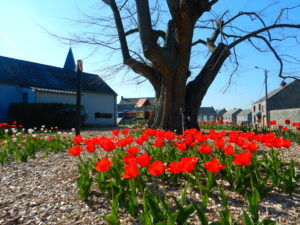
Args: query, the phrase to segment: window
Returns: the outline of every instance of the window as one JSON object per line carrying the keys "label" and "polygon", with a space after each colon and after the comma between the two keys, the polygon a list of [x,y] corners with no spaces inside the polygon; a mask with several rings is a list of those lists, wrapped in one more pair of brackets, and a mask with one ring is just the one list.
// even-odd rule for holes
{"label": "window", "polygon": [[112,114],[110,113],[102,113],[96,112],[95,114],[95,118],[112,118]]}
{"label": "window", "polygon": [[255,106],[253,106],[253,112],[255,112]]}
{"label": "window", "polygon": [[23,93],[22,98],[22,103],[28,103],[28,93]]}
{"label": "window", "polygon": [[264,112],[264,106],[262,104],[262,112]]}
{"label": "window", "polygon": [[261,104],[259,104],[259,108],[258,111],[261,111]]}

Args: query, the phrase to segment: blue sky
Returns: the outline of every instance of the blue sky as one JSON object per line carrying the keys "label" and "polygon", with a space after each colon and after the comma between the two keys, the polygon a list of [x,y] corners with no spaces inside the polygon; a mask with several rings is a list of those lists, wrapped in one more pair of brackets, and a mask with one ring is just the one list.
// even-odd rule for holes
{"label": "blue sky", "polygon": [[[88,14],[95,12],[96,6],[102,4],[102,1],[92,0],[81,1],[77,0],[28,0],[24,1],[18,0],[0,0],[1,5],[0,12],[0,55],[59,67],[63,66],[69,47],[69,45],[62,43],[48,34],[42,27],[52,32],[63,36],[70,35],[75,32],[87,29],[66,19],[67,18],[78,18],[78,10],[79,8]],[[279,67],[277,62],[271,54],[261,55],[246,45],[242,45],[237,48],[240,59],[240,69],[234,76],[232,84],[226,93],[222,93],[228,81],[231,68],[230,66],[224,66],[207,93],[202,103],[202,106],[213,106],[216,108],[249,108],[251,104],[260,98],[264,96],[264,75],[263,70],[254,69],[255,65],[269,70],[268,90],[270,91],[278,87],[281,81],[276,75]],[[99,47],[93,53],[93,48],[89,46],[77,46],[72,46],[75,59],[83,59],[84,63],[84,71],[92,73],[96,73],[100,75],[103,68],[109,66],[112,60],[116,63],[121,62],[121,57],[111,57],[104,47]],[[151,85],[146,82],[138,86],[133,82],[123,78],[122,72],[115,76],[109,77],[104,77],[105,81],[117,92],[119,96],[130,97],[136,97],[155,96]],[[232,13],[238,11],[247,10],[251,8],[259,10],[273,2],[273,0],[220,0],[213,9],[216,14],[229,6]],[[288,53],[300,58],[299,44],[289,40],[284,47],[284,53]],[[299,63],[292,65],[287,65],[285,72],[300,71]],[[300,9],[296,9],[293,13],[289,15],[291,20],[299,24],[299,16],[292,17],[295,15],[300,15]],[[278,12],[283,3],[271,8],[267,13],[272,17],[274,11]],[[295,5],[295,1],[291,0],[285,0],[283,6],[291,6]],[[244,26],[244,21],[239,22]],[[201,61],[201,54],[198,59]],[[299,30],[297,35],[300,36]]]}

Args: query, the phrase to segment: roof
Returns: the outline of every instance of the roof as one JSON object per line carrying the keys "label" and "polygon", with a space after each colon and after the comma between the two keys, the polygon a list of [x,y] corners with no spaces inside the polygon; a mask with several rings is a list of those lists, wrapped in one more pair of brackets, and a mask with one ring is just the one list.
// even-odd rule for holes
{"label": "roof", "polygon": [[231,109],[224,113],[223,116],[231,115],[239,112],[240,110],[241,112],[241,109],[237,109],[235,108],[236,109]]}
{"label": "roof", "polygon": [[224,108],[222,109],[215,109],[216,113],[218,116],[221,116],[226,112],[228,111]]}
{"label": "roof", "polygon": [[210,114],[211,115],[215,115],[216,113],[215,109],[212,107],[200,107],[199,110],[199,114],[203,114],[206,115]]}
{"label": "roof", "polygon": [[[63,90],[72,91],[76,90],[76,77],[77,73],[74,71],[57,67],[42,64],[11,58],[0,56],[0,83],[12,84],[24,86],[59,90]],[[94,92],[112,95],[117,95],[115,91],[108,86],[98,75],[82,72],[82,90],[89,92]]]}
{"label": "roof", "polygon": [[244,109],[246,110],[242,110],[241,113],[240,111],[238,115],[241,116],[239,115],[243,116],[241,115],[247,115],[253,112],[252,111],[251,109]]}
{"label": "roof", "polygon": [[[280,87],[276,89],[275,89],[272,91],[268,93],[268,99],[269,99],[284,89],[293,83],[297,81],[298,80],[294,80],[294,81],[289,83],[282,87]],[[254,104],[262,102],[265,100],[265,97],[263,97],[256,102]]]}
{"label": "roof", "polygon": [[76,67],[76,65],[75,61],[71,47],[70,46],[69,52],[68,52],[66,60],[63,68],[65,69],[69,69],[70,70],[75,71]]}
{"label": "roof", "polygon": [[144,107],[152,104],[150,102],[147,98],[142,98],[140,99],[136,102],[135,107]]}
{"label": "roof", "polygon": [[78,93],[75,91],[71,91],[59,90],[53,89],[39,88],[31,87],[32,90],[39,92],[55,93],[68,94],[72,95],[76,95]]}
{"label": "roof", "polygon": [[119,104],[124,105],[135,105],[139,99],[148,99],[152,106],[153,104],[154,106],[155,100],[155,98],[153,97],[148,97],[132,98],[125,98],[121,97],[121,99],[119,103]]}

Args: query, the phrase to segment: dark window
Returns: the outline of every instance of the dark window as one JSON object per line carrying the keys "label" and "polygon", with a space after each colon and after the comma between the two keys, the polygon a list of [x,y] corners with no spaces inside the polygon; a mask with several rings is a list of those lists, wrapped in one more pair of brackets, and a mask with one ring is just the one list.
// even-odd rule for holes
{"label": "dark window", "polygon": [[259,111],[261,111],[261,104],[259,104]]}
{"label": "dark window", "polygon": [[101,113],[97,112],[96,114],[95,112],[95,118],[112,118],[112,114],[110,113]]}
{"label": "dark window", "polygon": [[22,103],[28,103],[28,93],[23,93],[22,98]]}
{"label": "dark window", "polygon": [[253,106],[253,112],[255,112],[255,106]]}

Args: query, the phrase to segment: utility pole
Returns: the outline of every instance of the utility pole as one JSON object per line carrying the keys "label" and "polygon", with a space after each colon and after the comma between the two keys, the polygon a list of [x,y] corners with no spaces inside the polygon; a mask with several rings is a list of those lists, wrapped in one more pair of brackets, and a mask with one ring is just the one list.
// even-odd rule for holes
{"label": "utility pole", "polygon": [[269,108],[268,105],[268,91],[267,84],[268,74],[268,70],[260,68],[260,67],[255,66],[256,69],[260,69],[264,70],[265,82],[265,103],[266,119],[266,127],[269,127],[269,124],[270,116],[268,108]]}
{"label": "utility pole", "polygon": [[81,112],[81,80],[81,76],[83,69],[83,64],[82,60],[77,60],[77,87],[76,104],[76,126],[75,128],[76,136],[79,135],[80,135],[80,130]]}
{"label": "utility pole", "polygon": [[265,68],[264,70],[265,80],[265,102],[266,118],[266,127],[269,127],[269,121],[270,115],[269,117],[268,102],[268,97],[267,84],[268,72]]}

